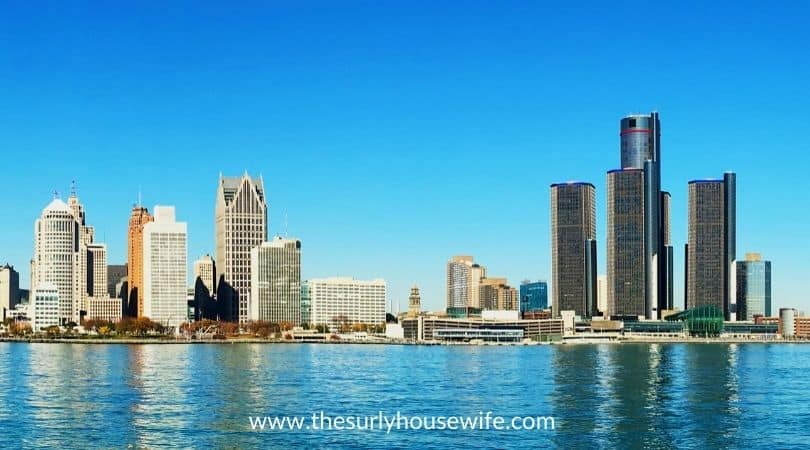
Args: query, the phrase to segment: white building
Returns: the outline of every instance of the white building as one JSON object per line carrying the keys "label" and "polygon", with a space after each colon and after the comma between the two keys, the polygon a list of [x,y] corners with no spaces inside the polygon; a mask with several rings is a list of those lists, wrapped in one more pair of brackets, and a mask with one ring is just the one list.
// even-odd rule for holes
{"label": "white building", "polygon": [[143,295],[144,316],[169,327],[176,327],[187,320],[187,223],[175,221],[175,208],[171,206],[156,206],[154,221],[144,225],[143,232]]}
{"label": "white building", "polygon": [[296,327],[301,321],[301,242],[295,239],[276,236],[272,241],[263,243],[251,251],[251,275],[250,316],[251,320],[260,320],[280,323],[284,321],[293,323]]}
{"label": "white building", "polygon": [[51,326],[60,326],[61,311],[60,292],[58,286],[54,283],[39,283],[36,286],[32,307],[28,310],[33,311],[32,316],[32,330],[35,332],[41,331]]}
{"label": "white building", "polygon": [[111,298],[106,294],[99,297],[87,297],[87,311],[86,318],[91,319],[96,319],[105,320],[113,322],[117,322],[121,320],[122,316],[122,300],[119,298]]}
{"label": "white building", "polygon": [[78,246],[79,226],[71,209],[60,198],[55,198],[42,212],[40,218],[35,222],[34,245],[34,255],[32,260],[31,293],[31,298],[37,297],[36,290],[40,285],[55,286],[58,292],[59,306],[59,317],[63,323],[73,320],[78,323],[80,303],[79,292],[79,257]]}
{"label": "white building", "polygon": [[195,283],[198,278],[201,279],[206,288],[208,289],[209,295],[213,295],[215,288],[215,264],[213,259],[210,255],[206,255],[194,262],[194,275]]}
{"label": "white building", "polygon": [[603,313],[603,315],[607,316],[610,314],[607,310],[608,306],[607,293],[607,275],[597,275],[597,307],[599,311]]}
{"label": "white building", "polygon": [[9,317],[11,312],[19,302],[19,273],[11,266],[7,264],[4,266],[0,267],[0,320],[4,320]]}
{"label": "white building", "polygon": [[233,313],[241,324],[249,319],[249,303],[251,276],[250,272],[251,250],[267,240],[267,208],[262,178],[253,179],[246,173],[241,177],[224,177],[220,176],[215,209],[216,269],[221,272],[225,280],[234,290],[238,297]]}
{"label": "white building", "polygon": [[349,324],[362,323],[372,325],[385,323],[386,283],[381,278],[368,281],[356,280],[350,277],[332,277],[323,279],[315,279],[307,281],[308,294],[311,300],[311,320],[313,325],[327,324],[332,330],[338,330],[343,323]]}

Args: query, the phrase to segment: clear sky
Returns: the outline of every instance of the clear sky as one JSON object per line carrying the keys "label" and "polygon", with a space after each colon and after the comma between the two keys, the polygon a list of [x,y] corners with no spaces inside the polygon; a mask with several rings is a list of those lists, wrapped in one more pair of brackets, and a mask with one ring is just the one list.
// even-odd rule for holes
{"label": "clear sky", "polygon": [[806,283],[810,208],[806,185],[810,169],[810,2],[685,2],[369,1],[199,2],[33,2],[3,2],[0,26],[0,178],[4,184],[0,214],[0,261],[17,265],[27,288],[33,243],[33,224],[56,190],[66,195],[74,178],[99,241],[108,243],[111,264],[126,261],[127,218],[141,186],[144,205],[176,204],[178,219],[189,222],[189,261],[214,250],[213,217],[217,175],[263,174],[269,202],[271,234],[284,233],[284,214],[288,214],[289,234],[302,239],[304,278],[345,275],[386,278],[390,297],[405,308],[410,284],[419,283],[426,308],[445,306],[445,261],[454,254],[472,254],[494,276],[506,276],[514,286],[524,279],[550,278],[549,184],[569,180],[591,181],[597,186],[600,265],[604,273],[605,171],[619,167],[618,120],[627,113],[660,111],[662,123],[662,186],[673,194],[673,238],[676,249],[676,306],[682,306],[687,181],[734,171],[738,174],[738,254],[756,250],[773,262],[774,307],[797,306],[810,312]]}

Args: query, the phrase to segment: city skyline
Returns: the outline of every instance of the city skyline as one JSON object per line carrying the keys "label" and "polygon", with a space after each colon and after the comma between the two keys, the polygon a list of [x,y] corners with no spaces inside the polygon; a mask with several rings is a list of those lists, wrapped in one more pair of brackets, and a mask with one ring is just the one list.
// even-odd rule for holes
{"label": "city skyline", "polygon": [[[31,224],[55,189],[65,191],[74,178],[99,242],[107,243],[109,263],[124,263],[126,219],[140,187],[144,204],[171,203],[189,225],[189,260],[213,253],[212,181],[218,173],[263,175],[268,193],[270,236],[288,231],[307,243],[302,278],[342,275],[386,279],[391,297],[405,309],[410,285],[419,283],[424,308],[438,310],[445,304],[444,267],[450,255],[472,254],[494,273],[512,280],[551,279],[547,185],[571,179],[593,182],[597,191],[598,273],[605,274],[605,171],[616,166],[616,120],[628,114],[657,110],[664,116],[662,185],[672,194],[671,218],[675,265],[675,306],[683,307],[683,246],[686,242],[687,181],[734,170],[739,176],[737,253],[762,252],[773,262],[773,306],[810,310],[810,300],[802,291],[808,197],[793,193],[792,180],[801,180],[809,163],[810,136],[791,125],[810,119],[800,100],[809,96],[810,64],[796,57],[808,44],[799,18],[807,16],[806,4],[770,8],[741,38],[733,21],[722,23],[694,17],[686,8],[657,4],[644,11],[610,8],[598,21],[576,11],[504,4],[395,15],[405,23],[392,23],[391,9],[412,6],[367,6],[350,15],[327,7],[310,20],[281,7],[257,20],[209,31],[214,10],[203,8],[191,12],[202,26],[186,24],[191,39],[174,40],[176,29],[170,22],[146,31],[121,16],[79,11],[42,16],[20,5],[19,20],[7,25],[13,40],[2,64],[12,66],[1,131],[10,150],[6,181],[15,189],[1,213],[0,261],[18,268],[21,286],[28,286]],[[660,59],[616,59],[632,40],[659,51]],[[675,44],[671,38],[687,16],[697,38]],[[465,18],[454,33],[432,25],[446,14]],[[584,24],[571,31],[578,39],[559,39],[560,28],[573,19]],[[109,39],[89,41],[85,29],[103,29]],[[354,27],[341,42],[323,38]],[[708,13],[728,15],[723,5],[707,5]],[[205,48],[215,48],[232,57],[212,58]],[[448,208],[449,195],[456,195],[463,207]],[[666,22],[638,20],[638,15],[667,18]],[[115,164],[114,155],[127,155],[127,164]],[[30,30],[55,30],[60,38]],[[161,15],[147,5],[139,13]],[[408,29],[436,33],[396,33]]]}

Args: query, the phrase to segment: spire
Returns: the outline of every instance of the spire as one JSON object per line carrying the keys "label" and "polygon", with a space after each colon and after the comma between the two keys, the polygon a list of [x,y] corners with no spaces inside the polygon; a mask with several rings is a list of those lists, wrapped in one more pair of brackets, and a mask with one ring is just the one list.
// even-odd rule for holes
{"label": "spire", "polygon": [[76,183],[75,179],[73,180],[71,180],[71,186],[70,197],[77,197]]}

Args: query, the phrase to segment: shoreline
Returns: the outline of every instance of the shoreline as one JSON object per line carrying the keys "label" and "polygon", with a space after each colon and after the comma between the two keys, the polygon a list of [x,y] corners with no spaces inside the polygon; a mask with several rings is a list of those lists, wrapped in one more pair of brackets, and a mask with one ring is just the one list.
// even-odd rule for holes
{"label": "shoreline", "polygon": [[346,345],[392,345],[405,346],[409,345],[424,346],[468,346],[507,347],[561,345],[642,344],[810,344],[810,340],[784,340],[780,339],[766,340],[757,340],[733,338],[686,338],[678,339],[644,338],[607,339],[601,340],[587,339],[579,340],[573,339],[550,342],[491,342],[481,343],[459,342],[416,341],[374,340],[335,340],[331,341],[309,340],[293,340],[250,338],[241,338],[218,340],[194,340],[150,338],[122,338],[118,339],[102,338],[17,338],[1,337],[0,343],[6,342],[15,343],[79,344],[98,345],[142,345],[146,344],[169,345],[210,344],[226,345],[245,344],[280,344],[284,345],[307,344]]}

